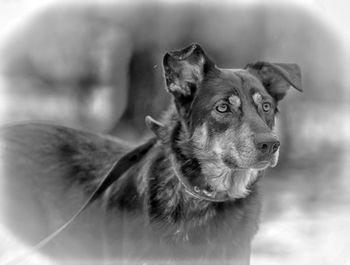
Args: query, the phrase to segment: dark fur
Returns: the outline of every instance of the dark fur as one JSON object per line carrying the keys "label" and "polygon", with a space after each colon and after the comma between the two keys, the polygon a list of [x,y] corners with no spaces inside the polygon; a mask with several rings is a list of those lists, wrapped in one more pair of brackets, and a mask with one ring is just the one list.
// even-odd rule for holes
{"label": "dark fur", "polygon": [[[190,94],[182,94],[182,89],[173,94],[175,103],[164,117],[161,123],[149,123],[159,139],[143,159],[129,170],[103,194],[103,198],[97,202],[75,221],[71,228],[43,249],[60,259],[75,256],[101,256],[120,259],[132,260],[130,264],[151,260],[159,264],[180,262],[218,264],[229,262],[233,264],[249,264],[250,246],[253,235],[257,232],[259,215],[261,205],[257,183],[264,170],[259,170],[257,179],[249,184],[250,193],[240,198],[235,198],[222,202],[213,202],[193,197],[185,189],[174,172],[170,158],[173,153],[190,185],[208,188],[207,177],[203,171],[204,161],[211,162],[205,153],[201,154],[192,137],[196,128],[206,122],[211,128],[208,139],[226,132],[238,132],[243,125],[249,123],[250,128],[258,135],[263,129],[264,135],[272,129],[274,117],[262,115],[259,111],[253,111],[252,102],[245,102],[243,98],[254,89],[271,98],[276,106],[279,99],[266,86],[250,87],[259,83],[257,73],[248,69],[244,75],[231,76],[228,72],[215,67],[199,46],[194,45],[170,55],[174,58],[181,55],[181,67],[186,67],[187,60],[195,66],[205,55],[205,63],[200,83],[196,81],[190,84]],[[132,148],[129,145],[108,137],[56,126],[37,124],[11,126],[1,129],[2,143],[5,149],[3,156],[7,180],[6,205],[8,224],[16,233],[20,234],[32,244],[53,230],[77,209],[96,187],[113,163]],[[242,115],[219,121],[213,113],[212,101],[217,95],[233,94],[242,95]],[[165,71],[168,86],[182,74],[173,75],[170,63],[165,60]],[[22,215],[24,208],[32,212],[25,229],[16,220],[17,216]],[[232,166],[238,165],[238,161],[230,161]],[[15,209],[14,202],[23,206]]]}

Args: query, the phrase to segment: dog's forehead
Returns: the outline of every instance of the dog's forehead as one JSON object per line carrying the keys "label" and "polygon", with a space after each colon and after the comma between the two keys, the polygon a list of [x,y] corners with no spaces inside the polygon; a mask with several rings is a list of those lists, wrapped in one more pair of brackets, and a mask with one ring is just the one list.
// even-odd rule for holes
{"label": "dog's forehead", "polygon": [[242,97],[250,97],[253,92],[259,92],[262,94],[267,94],[266,90],[259,79],[250,73],[246,70],[242,69],[218,69],[219,71],[213,76],[209,77],[205,82],[203,89],[202,94],[210,96],[217,98],[224,96],[229,96],[233,94]]}
{"label": "dog's forehead", "polygon": [[220,69],[221,71],[222,79],[233,80],[239,80],[239,84],[237,85],[236,83],[236,87],[242,94],[245,93],[250,92],[251,88],[260,91],[265,91],[265,89],[260,80],[255,76],[246,70],[242,69]]}

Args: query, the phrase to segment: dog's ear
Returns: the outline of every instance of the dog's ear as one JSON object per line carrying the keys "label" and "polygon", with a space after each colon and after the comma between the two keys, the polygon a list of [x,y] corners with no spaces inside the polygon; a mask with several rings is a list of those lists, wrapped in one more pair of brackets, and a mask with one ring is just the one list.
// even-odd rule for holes
{"label": "dog's ear", "polygon": [[300,67],[296,64],[278,63],[258,62],[253,64],[248,64],[245,68],[251,73],[258,77],[261,81],[268,92],[278,101],[284,98],[290,86],[294,87],[296,89],[302,93],[301,82],[301,72]]}
{"label": "dog's ear", "polygon": [[178,109],[186,111],[189,107],[199,86],[205,75],[214,65],[199,44],[193,44],[183,49],[166,53],[163,59],[163,64],[167,89],[174,97]]}
{"label": "dog's ear", "polygon": [[166,141],[167,133],[168,135],[166,127],[161,123],[158,121],[157,121],[150,116],[146,116],[145,121],[147,126],[157,137],[159,139],[164,142]]}

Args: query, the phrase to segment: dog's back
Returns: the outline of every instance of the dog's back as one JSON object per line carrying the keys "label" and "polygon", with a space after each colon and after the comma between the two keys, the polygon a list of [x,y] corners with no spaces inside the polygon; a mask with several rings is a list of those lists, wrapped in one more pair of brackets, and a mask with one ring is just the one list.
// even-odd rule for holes
{"label": "dog's back", "polygon": [[[1,159],[3,163],[3,172],[2,176],[3,188],[1,203],[1,207],[6,226],[28,244],[33,245],[63,224],[77,210],[118,158],[129,149],[128,145],[114,139],[63,127],[40,124],[24,124],[1,128]],[[54,253],[65,253],[68,257],[73,253],[78,256],[91,254],[96,255],[103,250],[96,248],[103,240],[103,211],[102,202],[98,202],[72,225],[73,236],[69,231],[46,248]],[[57,247],[63,243],[64,247]]]}

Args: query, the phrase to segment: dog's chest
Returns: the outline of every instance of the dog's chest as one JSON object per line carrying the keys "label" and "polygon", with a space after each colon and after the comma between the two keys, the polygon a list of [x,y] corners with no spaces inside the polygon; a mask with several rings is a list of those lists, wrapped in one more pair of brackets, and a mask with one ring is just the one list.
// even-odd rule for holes
{"label": "dog's chest", "polygon": [[257,229],[257,223],[256,223],[258,212],[257,208],[253,201],[249,204],[243,203],[232,203],[232,205],[219,204],[215,205],[188,200],[183,197],[178,197],[167,191],[166,196],[148,194],[148,199],[153,201],[143,201],[144,207],[135,210],[129,211],[125,209],[121,212],[115,214],[111,223],[114,227],[115,232],[111,234],[121,239],[124,245],[129,245],[129,249],[145,249],[146,245],[149,252],[157,252],[161,249],[163,253],[183,253],[180,255],[190,255],[207,251],[221,252],[223,248],[233,248],[233,245],[244,245],[244,242],[249,242]]}
{"label": "dog's chest", "polygon": [[[106,233],[114,243],[110,246],[121,244],[128,253],[137,253],[142,256],[167,257],[177,255],[185,257],[201,257],[206,253],[211,253],[211,256],[220,256],[223,252],[232,253],[236,250],[249,249],[250,242],[257,229],[256,221],[259,213],[260,203],[255,191],[244,199],[229,202],[215,203],[196,199],[187,193],[177,179],[173,171],[169,169],[168,161],[162,157],[158,157],[148,170],[140,170],[130,171],[124,181],[115,192],[116,196],[112,199],[109,211],[114,211],[110,216],[109,227],[113,228]],[[111,248],[114,252],[119,246]],[[128,256],[125,252],[119,254]]]}

